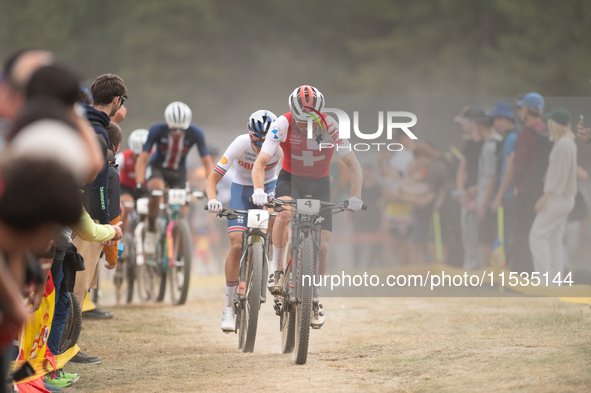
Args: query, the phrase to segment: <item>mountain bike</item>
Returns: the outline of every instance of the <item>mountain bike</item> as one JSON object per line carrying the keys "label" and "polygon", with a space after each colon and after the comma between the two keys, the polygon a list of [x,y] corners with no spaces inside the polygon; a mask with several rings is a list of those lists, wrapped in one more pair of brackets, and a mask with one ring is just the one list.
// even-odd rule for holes
{"label": "mountain bike", "polygon": [[[283,200],[270,198],[266,206],[271,208],[278,212],[287,210],[292,212],[291,228],[292,232],[291,238],[286,247],[287,264],[283,292],[275,297],[274,304],[276,314],[280,316],[280,329],[282,336],[282,353],[290,353],[295,350],[295,364],[306,364],[312,315],[313,313],[317,318],[320,311],[319,303],[318,288],[314,283],[320,283],[319,273],[321,226],[322,219],[321,214],[335,214],[348,210],[348,201],[333,203],[312,199]],[[367,206],[363,205],[362,210],[366,210]]]}
{"label": "mountain bike", "polygon": [[[185,189],[170,189],[166,192],[158,190],[151,191],[151,196],[164,196],[164,201],[160,206],[161,213],[156,222],[157,238],[154,255],[148,255],[143,272],[140,276],[139,281],[144,281],[147,288],[152,287],[151,298],[161,302],[165,295],[167,277],[169,279],[171,300],[173,305],[181,305],[185,303],[187,298],[189,289],[192,259],[192,251],[190,227],[180,208],[187,204],[190,197],[203,198],[205,193],[199,191],[191,192]],[[143,241],[147,229],[144,223],[140,237]]]}
{"label": "mountain bike", "polygon": [[239,214],[247,216],[247,230],[242,233],[242,250],[240,258],[239,283],[234,298],[234,309],[236,317],[235,324],[235,331],[238,335],[238,348],[245,352],[253,352],[255,343],[260,305],[266,302],[265,282],[268,271],[270,240],[270,234],[265,232],[268,227],[269,220],[277,215],[265,210],[259,209],[241,210],[226,208],[216,215],[230,220],[237,219]]}

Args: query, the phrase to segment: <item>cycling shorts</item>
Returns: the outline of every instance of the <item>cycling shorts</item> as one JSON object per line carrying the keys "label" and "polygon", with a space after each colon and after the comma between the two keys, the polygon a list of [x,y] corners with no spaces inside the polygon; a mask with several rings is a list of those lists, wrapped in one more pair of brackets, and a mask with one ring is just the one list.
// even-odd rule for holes
{"label": "cycling shorts", "polygon": [[134,190],[130,188],[123,185],[120,185],[120,195],[127,194],[129,194],[136,199],[138,198],[135,198],[135,194]]}
{"label": "cycling shorts", "polygon": [[156,178],[161,179],[171,188],[178,188],[182,189],[186,188],[187,178],[187,172],[185,167],[178,167],[180,169],[164,168],[154,163],[150,163],[147,167],[146,172],[146,182],[152,179]]}
{"label": "cycling shorts", "polygon": [[[326,176],[321,178],[307,178],[296,176],[282,169],[278,176],[276,190],[276,197],[279,198],[287,195],[293,199],[309,198],[327,202],[331,202],[330,176]],[[323,219],[321,225],[323,230],[332,231],[332,213],[320,214]]]}
{"label": "cycling shorts", "polygon": [[[252,198],[254,187],[252,186],[241,185],[236,183],[232,183],[231,188],[231,193],[230,208],[241,210],[258,209],[262,208],[255,205],[248,200]],[[234,220],[228,220],[228,233],[239,231],[246,231],[246,216],[238,215],[238,218]],[[265,192],[271,197],[275,197],[276,180],[272,180],[264,185]]]}

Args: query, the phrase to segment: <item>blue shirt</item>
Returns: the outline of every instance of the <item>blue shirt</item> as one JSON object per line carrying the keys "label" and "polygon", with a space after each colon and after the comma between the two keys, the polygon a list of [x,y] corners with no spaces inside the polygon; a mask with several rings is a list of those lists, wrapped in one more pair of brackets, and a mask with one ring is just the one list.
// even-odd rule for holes
{"label": "blue shirt", "polygon": [[[513,129],[506,135],[503,146],[503,152],[501,174],[500,178],[502,182],[506,169],[506,161],[507,157],[510,153],[514,152],[518,135],[516,129]],[[505,195],[504,194],[504,199],[512,199],[514,196],[514,187],[513,183],[511,183]]]}
{"label": "blue shirt", "polygon": [[190,149],[193,145],[197,145],[197,148],[201,157],[209,155],[203,131],[192,123],[188,129],[184,130],[180,138],[175,141],[169,132],[169,128],[165,122],[160,122],[152,126],[149,130],[148,138],[143,148],[143,152],[150,152],[154,144],[156,144],[156,150],[152,155],[150,159],[150,163],[165,168],[179,169],[186,166],[186,157]]}

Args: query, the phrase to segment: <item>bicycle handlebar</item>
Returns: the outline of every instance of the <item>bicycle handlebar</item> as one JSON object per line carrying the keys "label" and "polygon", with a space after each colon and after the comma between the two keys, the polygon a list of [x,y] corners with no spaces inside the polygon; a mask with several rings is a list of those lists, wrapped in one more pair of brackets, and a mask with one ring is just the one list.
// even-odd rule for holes
{"label": "bicycle handlebar", "polygon": [[[268,202],[265,206],[273,208],[277,206],[281,207],[283,205],[295,206],[298,201],[293,199],[291,200],[283,200],[269,197]],[[320,201],[320,205],[329,208],[341,208],[344,210],[349,210],[348,207],[349,203],[348,200],[342,201],[344,202],[334,203],[330,202]],[[365,204],[363,204],[361,210],[367,210],[368,206]]]}

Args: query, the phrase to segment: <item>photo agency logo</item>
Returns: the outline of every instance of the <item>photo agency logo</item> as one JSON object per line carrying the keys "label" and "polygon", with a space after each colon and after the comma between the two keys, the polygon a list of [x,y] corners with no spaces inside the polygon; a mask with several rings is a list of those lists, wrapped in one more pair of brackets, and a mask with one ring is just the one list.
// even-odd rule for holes
{"label": "photo agency logo", "polygon": [[[380,151],[380,148],[385,148],[391,151],[399,151],[403,149],[403,145],[395,142],[390,142],[395,134],[394,130],[398,129],[405,133],[409,138],[414,140],[418,139],[414,133],[409,129],[418,123],[416,115],[410,112],[400,111],[387,111],[384,117],[384,111],[378,111],[378,128],[376,132],[368,134],[360,131],[359,122],[359,111],[353,111],[353,131],[358,138],[365,140],[376,140],[382,137],[384,130],[384,118],[386,118],[386,138],[388,142],[355,143],[348,146],[337,143],[319,143],[319,150],[330,148],[334,147],[337,151],[341,148],[351,149],[357,151],[367,151],[373,149]],[[330,113],[335,115],[339,128],[339,139],[350,139],[351,135],[351,123],[349,115],[343,110],[335,108],[324,108],[323,113]],[[305,112],[310,115],[307,125],[307,138],[311,139],[315,138],[314,131],[316,127],[315,123],[321,128],[330,132],[329,127],[325,119],[320,112],[313,108],[309,107],[304,107]],[[402,122],[397,119],[410,119]]]}

